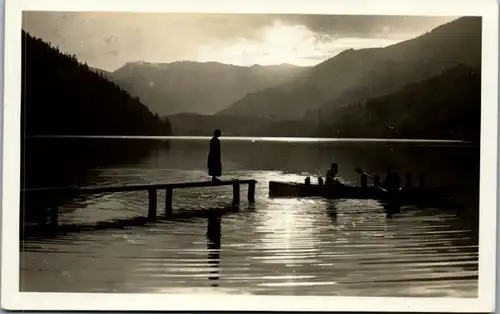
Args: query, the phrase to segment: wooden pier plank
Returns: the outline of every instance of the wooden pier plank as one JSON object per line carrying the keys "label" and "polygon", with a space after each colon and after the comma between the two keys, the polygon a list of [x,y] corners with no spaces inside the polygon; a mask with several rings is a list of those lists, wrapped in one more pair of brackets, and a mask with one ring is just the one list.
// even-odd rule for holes
{"label": "wooden pier plank", "polygon": [[257,180],[248,179],[244,180],[230,180],[217,182],[211,181],[188,182],[155,184],[136,185],[114,186],[86,187],[58,187],[40,188],[24,189],[23,192],[52,192],[56,191],[60,193],[93,194],[104,193],[123,192],[148,190],[151,188],[160,189],[165,189],[170,188],[174,189],[183,188],[206,187],[227,186],[237,184],[246,184],[257,183]]}

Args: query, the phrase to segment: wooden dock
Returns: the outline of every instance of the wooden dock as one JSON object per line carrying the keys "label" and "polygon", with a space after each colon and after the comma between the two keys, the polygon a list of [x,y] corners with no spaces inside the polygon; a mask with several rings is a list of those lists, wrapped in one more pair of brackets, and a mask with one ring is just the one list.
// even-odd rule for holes
{"label": "wooden dock", "polygon": [[[155,184],[137,185],[112,186],[96,187],[65,187],[43,188],[38,188],[21,190],[21,194],[34,193],[62,194],[71,195],[97,194],[136,191],[148,191],[149,201],[147,219],[149,221],[156,221],[157,215],[157,190],[166,190],[165,205],[165,219],[172,217],[172,208],[174,189],[195,188],[205,187],[204,188],[220,186],[227,186],[231,185],[233,188],[233,197],[232,206],[237,207],[240,202],[240,186],[247,184],[249,188],[247,197],[250,204],[255,202],[255,188],[257,181],[252,179],[246,180],[235,180],[225,180],[217,182],[211,181],[188,182],[178,183]],[[59,210],[57,208],[50,210],[49,217],[50,225],[56,227],[58,224]]]}

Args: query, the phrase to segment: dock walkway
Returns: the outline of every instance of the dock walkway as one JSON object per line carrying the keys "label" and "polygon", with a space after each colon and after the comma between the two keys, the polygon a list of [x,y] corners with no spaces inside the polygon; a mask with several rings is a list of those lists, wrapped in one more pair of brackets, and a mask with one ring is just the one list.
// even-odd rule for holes
{"label": "dock walkway", "polygon": [[[63,187],[37,188],[21,190],[22,198],[28,193],[46,193],[50,194],[54,193],[75,195],[109,193],[136,191],[148,191],[149,198],[149,202],[147,218],[148,221],[156,221],[157,215],[157,191],[163,188],[166,192],[165,203],[165,218],[169,219],[172,215],[172,208],[174,189],[226,186],[232,185],[233,189],[233,198],[232,205],[238,207],[240,202],[240,185],[249,185],[247,198],[250,203],[255,203],[255,186],[257,181],[253,179],[240,180],[238,179],[231,179],[233,180],[211,181],[185,182],[179,183],[148,184],[142,185],[104,186],[98,187]],[[58,225],[59,211],[57,208],[51,208],[49,215],[49,224],[55,227]],[[44,216],[44,225],[46,220]]]}

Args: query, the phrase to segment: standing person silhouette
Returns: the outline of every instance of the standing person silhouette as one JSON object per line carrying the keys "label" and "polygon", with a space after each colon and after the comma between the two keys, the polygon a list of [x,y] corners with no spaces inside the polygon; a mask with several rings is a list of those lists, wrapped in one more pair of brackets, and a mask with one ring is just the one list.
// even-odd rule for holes
{"label": "standing person silhouette", "polygon": [[222,176],[221,153],[221,147],[219,137],[221,136],[221,132],[218,128],[213,132],[213,136],[210,142],[210,148],[207,165],[208,169],[209,176],[212,176],[212,181],[221,181],[217,177]]}
{"label": "standing person silhouette", "polygon": [[336,163],[332,163],[326,174],[325,185],[330,186],[334,186],[341,187],[344,185],[337,179],[338,169],[338,164]]}

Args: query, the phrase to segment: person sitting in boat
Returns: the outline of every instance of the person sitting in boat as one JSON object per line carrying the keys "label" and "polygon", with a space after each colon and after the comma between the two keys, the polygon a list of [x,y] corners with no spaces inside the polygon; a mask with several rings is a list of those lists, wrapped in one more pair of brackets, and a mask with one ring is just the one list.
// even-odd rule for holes
{"label": "person sitting in boat", "polygon": [[305,185],[308,186],[312,183],[311,182],[310,177],[306,177],[305,180]]}
{"label": "person sitting in boat", "polygon": [[399,192],[400,186],[401,184],[399,175],[395,172],[394,167],[390,166],[387,169],[387,175],[383,182],[381,184],[382,187],[386,189],[389,193],[392,193]]}
{"label": "person sitting in boat", "polygon": [[343,185],[337,178],[338,170],[338,166],[336,163],[332,163],[326,174],[326,178],[325,183],[326,186],[340,185],[342,186]]}
{"label": "person sitting in boat", "polygon": [[389,216],[400,211],[400,201],[399,197],[400,187],[401,184],[399,175],[397,174],[392,166],[387,167],[387,175],[383,182],[381,183],[381,187],[385,188],[387,192],[388,212],[388,216]]}

